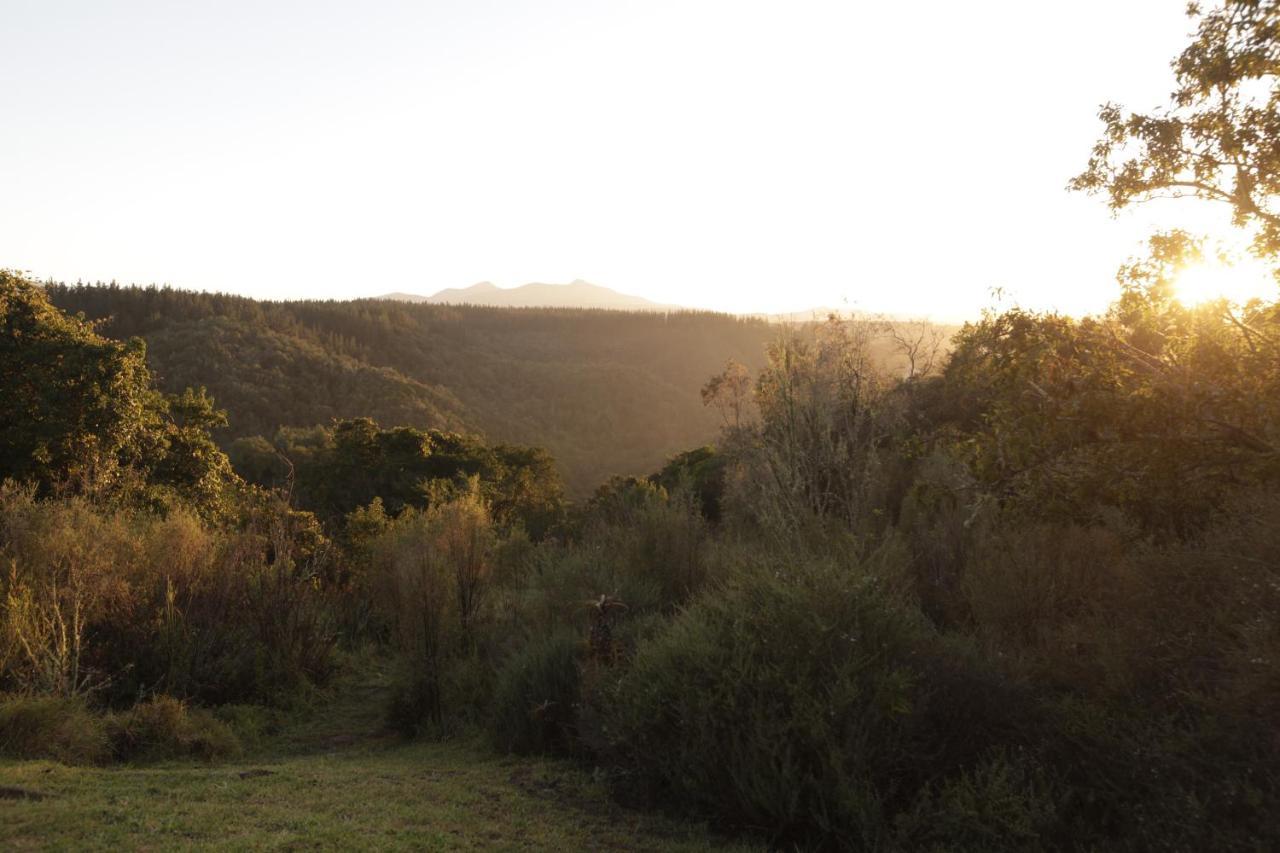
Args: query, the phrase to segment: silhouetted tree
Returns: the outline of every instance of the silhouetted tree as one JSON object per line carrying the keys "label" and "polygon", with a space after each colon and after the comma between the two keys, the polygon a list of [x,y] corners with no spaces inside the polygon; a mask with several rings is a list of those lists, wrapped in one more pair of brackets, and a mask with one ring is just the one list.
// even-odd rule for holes
{"label": "silhouetted tree", "polygon": [[1106,193],[1113,210],[1153,198],[1192,197],[1229,205],[1236,224],[1253,231],[1253,248],[1263,258],[1280,255],[1280,112],[1280,3],[1275,0],[1227,0],[1208,12],[1198,3],[1189,3],[1188,12],[1198,25],[1193,41],[1172,64],[1177,83],[1169,107],[1152,113],[1127,113],[1118,104],[1104,104],[1099,114],[1105,128],[1085,171],[1071,181],[1072,189]]}

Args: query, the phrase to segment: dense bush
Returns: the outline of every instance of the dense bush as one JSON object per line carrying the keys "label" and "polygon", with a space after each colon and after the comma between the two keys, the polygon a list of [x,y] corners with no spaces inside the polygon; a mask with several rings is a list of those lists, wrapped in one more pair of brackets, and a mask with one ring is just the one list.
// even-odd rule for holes
{"label": "dense bush", "polygon": [[642,643],[612,694],[603,697],[613,757],[625,782],[652,795],[781,837],[877,847],[889,842],[896,815],[908,809],[931,781],[962,771],[1014,737],[1022,698],[970,655],[942,640],[898,589],[896,557],[886,553],[859,566],[833,565],[818,559],[746,563],[721,587],[707,591],[655,638]]}
{"label": "dense bush", "polygon": [[70,764],[100,763],[111,756],[110,746],[101,717],[91,712],[82,698],[53,696],[9,695],[0,694],[0,757],[25,759],[48,759]]}
{"label": "dense bush", "polygon": [[114,704],[157,690],[208,702],[277,700],[327,676],[334,642],[326,600],[315,584],[316,566],[293,559],[307,543],[309,527],[298,528],[289,515],[267,515],[239,532],[214,529],[192,516],[176,511],[164,518],[145,511],[103,508],[80,498],[37,500],[30,490],[0,487],[0,555],[8,565],[0,586],[0,686],[65,695],[92,692]]}
{"label": "dense bush", "polygon": [[241,752],[242,746],[230,727],[208,711],[190,708],[184,703],[172,697],[161,695],[137,704],[129,710],[108,716],[105,726],[113,754],[119,760],[146,761],[192,757],[208,760],[235,756]]}
{"label": "dense bush", "polygon": [[454,659],[475,651],[488,610],[495,536],[487,506],[473,481],[470,489],[446,501],[437,501],[424,511],[406,509],[399,517],[386,523],[365,545],[371,561],[366,586],[401,662],[400,686],[389,710],[393,724],[411,731],[424,725],[437,728],[445,723],[446,698],[444,694],[446,675]]}
{"label": "dense bush", "polygon": [[520,526],[539,540],[559,523],[565,507],[559,475],[550,456],[539,448],[486,443],[477,436],[400,426],[383,430],[370,418],[357,418],[304,430],[280,430],[273,445],[260,437],[238,440],[230,449],[237,468],[261,485],[288,487],[298,506],[315,513],[330,526],[377,499],[389,514],[397,515],[406,507],[422,509],[449,490],[474,479],[497,523]]}
{"label": "dense bush", "polygon": [[575,720],[580,693],[582,640],[569,630],[559,630],[547,636],[533,639],[507,660],[498,671],[490,709],[489,732],[494,746],[504,752],[527,753],[569,752],[576,747]]}
{"label": "dense bush", "polygon": [[678,487],[670,491],[647,480],[616,478],[598,490],[580,527],[579,546],[591,554],[597,565],[597,583],[607,584],[597,589],[582,589],[583,597],[594,598],[598,593],[621,594],[620,585],[627,585],[629,594],[622,599],[634,608],[670,609],[688,600],[706,581],[711,568],[709,527],[695,495]]}

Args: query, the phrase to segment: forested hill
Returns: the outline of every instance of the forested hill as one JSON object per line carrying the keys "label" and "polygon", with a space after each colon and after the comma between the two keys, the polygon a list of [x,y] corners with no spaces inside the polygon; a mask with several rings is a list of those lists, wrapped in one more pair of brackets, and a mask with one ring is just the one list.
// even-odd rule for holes
{"label": "forested hill", "polygon": [[493,440],[545,446],[556,456],[570,491],[581,496],[612,474],[652,472],[671,454],[709,441],[715,435],[719,416],[701,406],[700,387],[731,358],[753,367],[760,361],[771,330],[766,322],[706,312],[664,314],[574,309],[514,309],[401,303],[387,300],[272,302],[163,288],[48,284],[50,299],[61,308],[102,321],[101,332],[114,338],[141,337],[148,343],[147,360],[165,391],[204,385],[229,415],[230,426],[217,437],[225,444],[246,434],[272,436],[279,427],[327,424],[334,418],[370,416],[385,426],[408,425],[474,432]]}

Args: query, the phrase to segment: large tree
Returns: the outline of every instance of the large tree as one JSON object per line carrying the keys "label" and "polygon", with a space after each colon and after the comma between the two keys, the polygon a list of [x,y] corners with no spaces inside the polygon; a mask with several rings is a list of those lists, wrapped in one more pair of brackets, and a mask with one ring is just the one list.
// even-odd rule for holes
{"label": "large tree", "polygon": [[1280,0],[1228,0],[1207,11],[1193,2],[1187,12],[1198,24],[1193,40],[1172,64],[1176,82],[1169,106],[1151,113],[1130,113],[1117,104],[1104,104],[1099,114],[1105,127],[1085,171],[1071,181],[1072,189],[1106,193],[1113,210],[1156,198],[1192,197],[1230,206],[1235,224],[1249,231],[1254,252],[1264,258],[1280,258],[1280,85]]}
{"label": "large tree", "polygon": [[145,362],[145,346],[139,338],[124,342],[104,338],[84,317],[67,315],[50,304],[42,286],[14,272],[0,270],[0,477],[36,483],[44,492],[63,490],[99,495],[128,493],[151,503],[164,503],[174,496],[211,515],[228,511],[230,492],[239,484],[226,459],[209,436],[209,429],[225,424],[225,418],[202,389],[168,397],[155,389]]}
{"label": "large tree", "polygon": [[[1204,254],[1205,242],[1179,231],[1153,236],[1150,255],[1120,270],[1123,294],[1107,314],[1082,320],[1014,311],[989,316],[959,333],[939,399],[981,486],[1038,514],[1089,518],[1105,506],[1121,510],[1147,530],[1194,531],[1234,490],[1280,479],[1280,303],[1258,299],[1245,306],[1179,304],[1173,286],[1180,270]],[[1084,172],[1072,180],[1071,188],[1105,194],[1114,210],[1155,198],[1186,197],[1229,206],[1236,226],[1250,235],[1254,254],[1280,266],[1280,0],[1228,0],[1207,11],[1192,3],[1189,13],[1198,26],[1190,44],[1173,63],[1176,85],[1169,106],[1152,114],[1129,113],[1111,103],[1101,109],[1105,129]]]}

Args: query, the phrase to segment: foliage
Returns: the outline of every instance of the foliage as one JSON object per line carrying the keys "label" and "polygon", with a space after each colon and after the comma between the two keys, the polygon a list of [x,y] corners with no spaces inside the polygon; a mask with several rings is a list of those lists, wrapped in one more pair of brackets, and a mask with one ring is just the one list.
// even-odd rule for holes
{"label": "foliage", "polygon": [[169,696],[160,695],[137,704],[128,710],[107,717],[106,728],[115,758],[128,761],[148,761],[191,757],[210,760],[235,756],[242,751],[241,744],[229,727],[207,711],[189,708],[186,704]]}
{"label": "foliage", "polygon": [[472,488],[449,501],[433,505],[425,511],[407,510],[368,543],[371,561],[368,583],[376,610],[386,622],[394,650],[400,655],[404,671],[401,690],[393,700],[390,715],[400,728],[412,731],[425,725],[438,727],[445,723],[444,678],[452,658],[474,649],[489,594],[491,562],[495,539],[486,504],[473,482]]}
{"label": "foliage", "polygon": [[0,273],[0,305],[4,333],[0,341],[0,384],[6,396],[0,407],[0,454],[5,476],[37,480],[47,488],[67,478],[87,488],[118,476],[118,469],[143,453],[144,442],[157,425],[160,407],[145,366],[143,345],[138,341],[125,344],[101,338],[85,320],[63,314],[48,303],[38,285],[8,271]]}
{"label": "foliage", "polygon": [[581,530],[583,550],[592,554],[600,568],[597,575],[598,580],[615,579],[598,589],[583,591],[588,599],[602,593],[624,594],[619,584],[625,584],[624,602],[638,611],[650,607],[670,610],[688,601],[706,582],[711,570],[709,554],[709,528],[693,495],[679,489],[672,495],[649,480],[615,481],[597,492]]}
{"label": "foliage", "polygon": [[718,523],[722,518],[728,459],[713,446],[709,445],[682,452],[672,457],[662,469],[649,479],[669,493],[685,490],[695,496],[703,516],[712,524]]}
{"label": "foliage", "polygon": [[564,507],[560,481],[550,457],[542,449],[502,445],[490,446],[473,436],[404,427],[382,430],[372,419],[360,418],[302,431],[281,430],[274,446],[257,437],[238,441],[231,450],[239,470],[255,473],[262,485],[290,488],[297,503],[333,525],[376,499],[384,512],[396,516],[408,507],[422,509],[466,485],[474,477],[496,520],[505,525],[520,525],[538,539],[560,522]]}
{"label": "foliage", "polygon": [[1047,849],[1046,838],[1054,827],[1058,805],[1053,798],[1061,793],[1053,789],[1042,771],[1025,757],[996,751],[973,767],[928,787],[916,800],[909,811],[899,815],[895,821],[894,836],[898,849],[927,850],[1033,851]]}
{"label": "foliage", "polygon": [[969,659],[957,657],[895,591],[893,557],[885,555],[863,566],[835,566],[815,558],[746,563],[720,588],[704,594],[654,639],[642,643],[607,707],[615,759],[643,786],[687,807],[714,812],[734,822],[763,828],[776,838],[796,838],[870,848],[885,846],[896,814],[918,794],[925,782],[963,767],[1003,738],[1016,719],[1010,692]]}
{"label": "foliage", "polygon": [[45,494],[64,488],[90,494],[140,490],[145,501],[164,503],[176,496],[209,515],[225,514],[237,482],[226,458],[209,437],[209,431],[226,423],[202,389],[166,397],[154,389],[145,362],[145,345],[137,338],[125,343],[105,339],[82,317],[65,315],[50,304],[42,287],[14,273],[0,270],[0,412],[0,477],[36,482]]}
{"label": "foliage", "polygon": [[576,748],[574,725],[580,688],[580,654],[583,643],[574,633],[561,629],[543,637],[537,637],[525,644],[498,669],[491,706],[489,726],[490,738],[498,750],[522,754],[568,752]]}
{"label": "foliage", "polygon": [[82,698],[14,694],[8,695],[0,694],[0,756],[21,759],[49,759],[69,764],[90,764],[103,762],[109,755],[110,749],[101,718],[91,712]]}
{"label": "foliage", "polygon": [[1113,210],[1157,197],[1191,197],[1228,205],[1236,225],[1254,233],[1253,250],[1262,257],[1280,257],[1280,211],[1275,206],[1280,187],[1280,88],[1277,84],[1280,67],[1276,52],[1280,20],[1280,5],[1273,0],[1226,0],[1205,11],[1195,2],[1187,7],[1198,28],[1192,41],[1173,63],[1176,85],[1169,108],[1148,114],[1126,113],[1119,105],[1106,104],[1099,113],[1105,128],[1085,171],[1071,182],[1074,189],[1106,193]]}
{"label": "foliage", "polygon": [[877,324],[831,318],[819,327],[784,332],[767,348],[768,363],[757,378],[754,395],[760,422],[728,433],[744,469],[737,475],[742,507],[761,524],[793,529],[812,518],[832,520],[861,532],[876,524],[872,516],[879,503],[884,451],[895,411],[885,392],[889,383],[872,357],[871,342],[880,331]]}
{"label": "foliage", "polygon": [[62,695],[92,692],[118,702],[158,689],[207,701],[274,699],[326,676],[334,641],[325,602],[315,584],[317,566],[296,561],[299,538],[305,545],[309,528],[291,526],[289,514],[263,517],[244,533],[219,532],[187,513],[158,517],[146,512],[98,508],[81,498],[38,500],[29,489],[0,489],[0,556],[7,568],[0,581],[0,685]]}
{"label": "foliage", "polygon": [[1042,517],[1090,520],[1108,508],[1119,509],[1146,530],[1185,533],[1206,520],[1225,495],[1242,484],[1272,482],[1280,472],[1276,448],[1280,444],[1280,307],[1255,302],[1237,312],[1223,302],[1189,309],[1171,298],[1169,279],[1194,244],[1179,236],[1155,239],[1152,260],[1127,268],[1125,294],[1106,316],[1080,319],[1014,309],[965,326],[955,339],[955,350],[939,382],[947,391],[920,403],[935,409],[925,416],[936,432],[960,447],[982,487]]}

